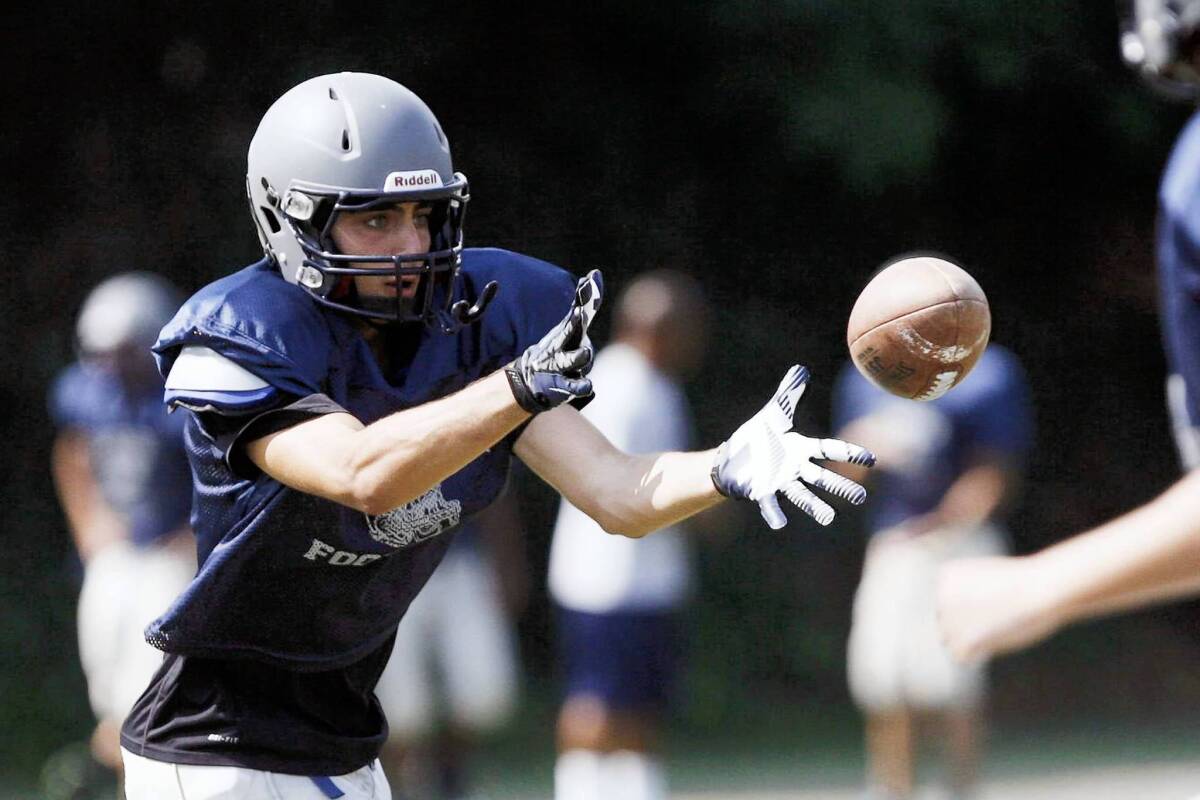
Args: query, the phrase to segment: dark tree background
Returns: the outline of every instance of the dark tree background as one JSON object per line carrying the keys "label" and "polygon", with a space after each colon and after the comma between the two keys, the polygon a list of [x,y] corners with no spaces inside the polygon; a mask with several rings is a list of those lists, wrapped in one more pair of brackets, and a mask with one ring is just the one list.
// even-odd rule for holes
{"label": "dark tree background", "polygon": [[[253,1],[234,4],[78,4],[11,12],[2,25],[7,69],[0,214],[6,222],[2,433],[11,454],[2,487],[4,522],[0,590],[0,774],[31,775],[47,752],[91,726],[77,663],[73,615],[79,575],[48,475],[47,383],[71,358],[74,315],[87,290],[112,271],[158,269],[189,291],[258,257],[244,198],[244,152],[260,115],[277,95],[310,75],[345,69],[381,72],[411,87],[438,113],[472,189],[467,242],[520,249],[578,272],[599,265],[614,291],[640,269],[670,265],[697,275],[717,308],[717,328],[704,373],[690,386],[703,442],[714,445],[764,400],[784,367],[800,359],[815,372],[803,413],[809,429],[827,429],[830,380],[845,358],[844,325],[857,291],[884,259],[919,248],[950,254],[975,274],[993,302],[994,336],[1022,356],[1032,381],[1039,419],[1038,449],[1012,529],[1018,550],[1033,550],[1153,496],[1178,474],[1163,407],[1152,248],[1155,185],[1173,138],[1191,110],[1158,99],[1118,62],[1115,7],[1081,0],[738,1],[558,4],[442,3],[344,4],[325,0],[294,6]],[[854,512],[828,531],[796,518],[785,533],[770,533],[751,510],[733,509],[702,538],[687,716],[700,731],[713,731],[769,701],[846,708],[842,661],[850,601],[864,544]],[[1086,625],[996,666],[999,718],[1025,722],[1094,713],[1146,718],[1200,709],[1195,607],[1187,605]],[[520,624],[531,693],[551,694],[555,672],[543,594]],[[519,483],[529,522],[528,553],[540,581],[554,497],[530,479]]]}

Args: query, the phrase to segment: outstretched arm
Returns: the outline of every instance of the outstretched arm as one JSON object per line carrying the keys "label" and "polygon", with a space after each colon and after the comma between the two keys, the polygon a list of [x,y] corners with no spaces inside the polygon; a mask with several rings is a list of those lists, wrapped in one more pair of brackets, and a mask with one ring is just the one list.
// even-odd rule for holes
{"label": "outstretched arm", "polygon": [[593,394],[587,375],[594,354],[586,331],[600,303],[601,287],[598,270],[579,280],[575,300],[563,320],[509,366],[475,382],[455,394],[396,413],[366,426],[348,413],[324,414],[247,443],[246,453],[256,466],[283,484],[371,514],[381,514],[414,499],[459,470],[535,414],[547,411],[565,402]]}
{"label": "outstretched arm", "polygon": [[713,506],[722,499],[709,476],[715,451],[683,453],[677,452],[630,455],[619,450],[581,414],[569,405],[535,417],[517,441],[513,453],[571,503],[598,522],[606,531],[632,537],[640,537]]}
{"label": "outstretched arm", "polygon": [[833,509],[810,489],[810,485],[857,504],[865,498],[865,491],[852,481],[815,464],[814,460],[852,462],[870,466],[875,458],[861,447],[834,439],[812,439],[791,431],[793,414],[807,382],[807,370],[797,365],[787,372],[771,400],[716,450],[632,455],[619,451],[579,413],[565,407],[534,419],[518,439],[515,452],[529,467],[608,531],[638,538],[715,505],[723,496],[755,502],[771,528],[781,528],[788,522],[778,502],[781,494],[820,523],[828,524],[834,516]]}
{"label": "outstretched arm", "polygon": [[1026,557],[967,559],[944,565],[939,581],[939,613],[944,637],[952,650],[962,660],[975,660],[1032,645],[1064,626],[1080,620],[1200,593],[1200,471],[1194,471],[1149,503],[1095,529]]}
{"label": "outstretched arm", "polygon": [[399,412],[366,426],[350,414],[336,413],[316,417],[250,442],[245,447],[250,460],[264,472],[285,485],[372,514],[382,514],[417,497],[464,466],[508,434],[530,415],[517,404],[504,373],[496,372],[447,397]]}

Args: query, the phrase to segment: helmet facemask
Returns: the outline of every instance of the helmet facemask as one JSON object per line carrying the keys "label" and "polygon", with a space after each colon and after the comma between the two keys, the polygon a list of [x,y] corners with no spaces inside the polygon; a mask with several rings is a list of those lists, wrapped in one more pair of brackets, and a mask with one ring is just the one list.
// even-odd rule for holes
{"label": "helmet facemask", "polygon": [[[323,304],[355,316],[387,323],[422,323],[445,330],[455,328],[452,312],[455,279],[461,264],[465,210],[469,198],[465,179],[459,173],[451,191],[362,194],[290,189],[281,203],[282,217],[304,256],[297,274],[297,283]],[[412,253],[345,254],[338,251],[331,233],[340,214],[366,211],[416,201],[429,207],[430,246],[428,252]],[[359,296],[352,281],[355,276],[380,277],[382,273],[395,276],[397,290],[394,297],[376,298]],[[415,279],[414,291],[401,290]]]}

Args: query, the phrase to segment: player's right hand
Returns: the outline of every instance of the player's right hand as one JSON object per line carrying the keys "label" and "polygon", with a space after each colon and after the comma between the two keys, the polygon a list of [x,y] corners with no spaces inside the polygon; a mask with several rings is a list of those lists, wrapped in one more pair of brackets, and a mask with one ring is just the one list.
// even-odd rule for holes
{"label": "player's right hand", "polygon": [[594,350],[587,331],[601,303],[603,290],[602,276],[599,270],[593,270],[577,282],[575,298],[567,315],[538,342],[530,347],[515,361],[505,369],[513,395],[522,408],[533,415],[550,409],[568,401],[593,395],[592,382],[586,377],[592,366]]}
{"label": "player's right hand", "polygon": [[979,663],[997,654],[1023,649],[1047,637],[1061,626],[1053,600],[1051,581],[1042,578],[1032,557],[993,556],[952,560],[940,568],[937,583],[937,613],[943,641],[955,658],[964,663]]}
{"label": "player's right hand", "polygon": [[821,439],[806,437],[792,430],[794,412],[807,384],[809,373],[806,367],[795,365],[785,375],[772,399],[753,417],[741,425],[718,450],[711,472],[713,484],[724,496],[756,502],[764,519],[773,530],[787,525],[787,518],[780,507],[777,495],[781,494],[823,526],[834,519],[834,509],[807,487],[806,483],[857,505],[867,497],[863,487],[847,478],[817,465],[813,460],[840,461],[869,467],[875,464],[875,456],[861,446],[836,439]]}

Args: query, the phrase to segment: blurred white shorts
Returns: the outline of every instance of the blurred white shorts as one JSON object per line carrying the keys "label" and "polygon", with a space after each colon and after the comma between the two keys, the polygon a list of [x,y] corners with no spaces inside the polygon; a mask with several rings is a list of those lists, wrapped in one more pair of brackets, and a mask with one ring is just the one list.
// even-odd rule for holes
{"label": "blurred white shorts", "polygon": [[375,691],[388,721],[392,738],[405,741],[432,732],[438,716],[467,731],[488,732],[506,722],[514,709],[518,686],[515,634],[502,607],[494,570],[471,548],[452,548],[400,621],[394,650]]}
{"label": "blurred white shorts", "polygon": [[935,578],[940,565],[954,558],[1000,554],[1008,551],[1006,535],[991,525],[968,529],[943,529],[912,537],[885,531],[873,537],[867,549],[862,576],[855,598],[847,657],[850,694],[863,711],[880,712],[899,708],[936,710],[973,707],[982,699],[985,689],[985,665],[963,666],[954,660],[942,643],[936,617]]}
{"label": "blurred white shorts", "polygon": [[139,548],[122,540],[107,546],[93,556],[86,566],[77,611],[77,622],[80,657],[87,684],[90,703],[96,716],[120,724],[161,663],[164,654],[144,641],[144,628],[164,611],[189,583],[196,571],[194,546],[189,538]]}
{"label": "blurred white shorts", "polygon": [[343,800],[392,800],[389,785],[378,760],[351,773],[319,778],[320,783],[309,777],[267,772],[235,767],[182,765],[157,761],[135,755],[123,749],[122,754],[125,770],[125,800],[328,800],[332,798]]}

